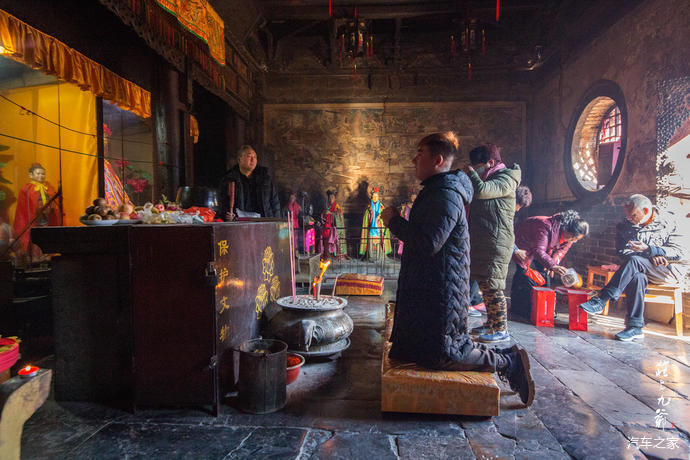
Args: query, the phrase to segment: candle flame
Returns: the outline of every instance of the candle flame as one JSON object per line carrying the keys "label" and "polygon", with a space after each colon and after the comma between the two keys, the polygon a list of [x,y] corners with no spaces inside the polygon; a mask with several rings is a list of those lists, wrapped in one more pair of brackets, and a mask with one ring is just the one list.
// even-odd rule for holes
{"label": "candle flame", "polygon": [[311,286],[315,286],[322,281],[324,275],[327,269],[330,265],[331,264],[331,260],[327,260],[326,262],[322,261],[320,263],[321,272],[318,278],[316,276],[314,279],[313,285]]}
{"label": "candle flame", "polygon": [[24,369],[24,370],[29,371],[31,370],[31,366],[29,365],[27,365]]}

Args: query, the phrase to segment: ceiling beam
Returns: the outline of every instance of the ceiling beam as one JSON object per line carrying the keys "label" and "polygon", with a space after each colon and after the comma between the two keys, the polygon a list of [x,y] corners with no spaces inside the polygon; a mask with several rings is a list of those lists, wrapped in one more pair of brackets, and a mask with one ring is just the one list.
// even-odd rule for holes
{"label": "ceiling beam", "polygon": [[[468,11],[468,6],[460,2],[440,2],[438,3],[423,3],[384,5],[375,5],[367,4],[357,5],[357,12],[359,16],[368,19],[382,19],[411,18],[425,16],[433,16],[464,13]],[[301,3],[296,7],[294,2],[286,3],[280,0],[270,0],[262,3],[264,17],[272,21],[291,20],[321,20],[328,19],[328,7],[321,4],[322,8],[311,6],[305,6]],[[544,9],[544,4],[535,3],[526,5],[514,6],[501,6],[501,14],[509,14],[515,12],[523,12]],[[479,15],[490,15],[495,14],[495,7],[488,7],[469,7],[472,14]],[[333,7],[333,17],[341,17],[345,14],[349,14],[353,7],[344,8],[338,5]]]}

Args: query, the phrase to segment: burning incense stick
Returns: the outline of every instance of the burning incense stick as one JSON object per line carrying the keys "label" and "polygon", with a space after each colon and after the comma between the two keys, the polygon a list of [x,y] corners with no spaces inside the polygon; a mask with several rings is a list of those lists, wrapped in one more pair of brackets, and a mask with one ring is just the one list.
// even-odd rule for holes
{"label": "burning incense stick", "polygon": [[295,249],[294,240],[293,217],[292,212],[288,211],[289,248],[291,268],[291,283],[293,304],[297,302],[296,299],[296,291],[295,268]]}

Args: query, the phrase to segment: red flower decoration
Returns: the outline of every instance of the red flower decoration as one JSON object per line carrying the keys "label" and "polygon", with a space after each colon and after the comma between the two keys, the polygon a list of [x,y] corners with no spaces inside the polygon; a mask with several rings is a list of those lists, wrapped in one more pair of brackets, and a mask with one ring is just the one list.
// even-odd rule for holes
{"label": "red flower decoration", "polygon": [[148,184],[148,181],[145,179],[133,179],[135,178],[127,180],[127,184],[129,184],[133,189],[135,193],[142,193]]}

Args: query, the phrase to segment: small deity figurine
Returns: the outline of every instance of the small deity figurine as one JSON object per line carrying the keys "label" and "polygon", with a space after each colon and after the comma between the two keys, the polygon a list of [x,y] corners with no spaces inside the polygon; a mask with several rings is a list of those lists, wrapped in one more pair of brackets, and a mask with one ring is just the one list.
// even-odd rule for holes
{"label": "small deity figurine", "polygon": [[283,217],[287,218],[290,211],[292,214],[292,224],[294,231],[294,235],[298,244],[296,249],[302,252],[304,247],[304,236],[300,229],[300,219],[304,217],[302,210],[302,208],[297,200],[297,195],[295,192],[291,192],[289,196],[288,202],[283,209]]}
{"label": "small deity figurine", "polygon": [[322,231],[323,240],[329,254],[335,255],[339,257],[347,258],[347,246],[345,237],[345,233],[343,211],[336,201],[336,192],[329,190],[327,192],[328,202],[328,206],[322,215],[324,222],[324,228]]}
{"label": "small deity figurine", "polygon": [[292,224],[296,235],[299,229],[299,220],[301,212],[301,207],[297,200],[297,196],[295,192],[291,192],[289,196],[288,204],[284,207],[284,217],[287,217],[287,213],[291,211],[293,220]]}
{"label": "small deity figurine", "polygon": [[[14,222],[14,231],[15,237],[19,235],[56,193],[55,189],[46,181],[46,170],[40,163],[33,163],[29,169],[29,182],[18,192],[17,204]],[[59,226],[59,211],[56,202],[42,211],[32,226]],[[30,230],[27,229],[19,238],[22,249],[28,252],[32,258],[41,256],[42,254],[39,248],[30,242]],[[29,252],[30,245],[32,250]]]}
{"label": "small deity figurine", "polygon": [[365,257],[369,260],[380,260],[386,255],[392,252],[389,229],[384,226],[381,218],[381,214],[385,207],[380,200],[379,187],[372,188],[370,204],[368,205],[363,218],[361,240],[359,254]]}
{"label": "small deity figurine", "polygon": [[[401,208],[400,212],[400,216],[404,218],[405,220],[409,220],[410,214],[413,204],[417,197],[417,192],[412,191],[410,195],[410,201],[404,204]],[[402,255],[403,251],[403,247],[404,245],[403,241],[399,241],[398,252],[397,250],[398,255]]]}

